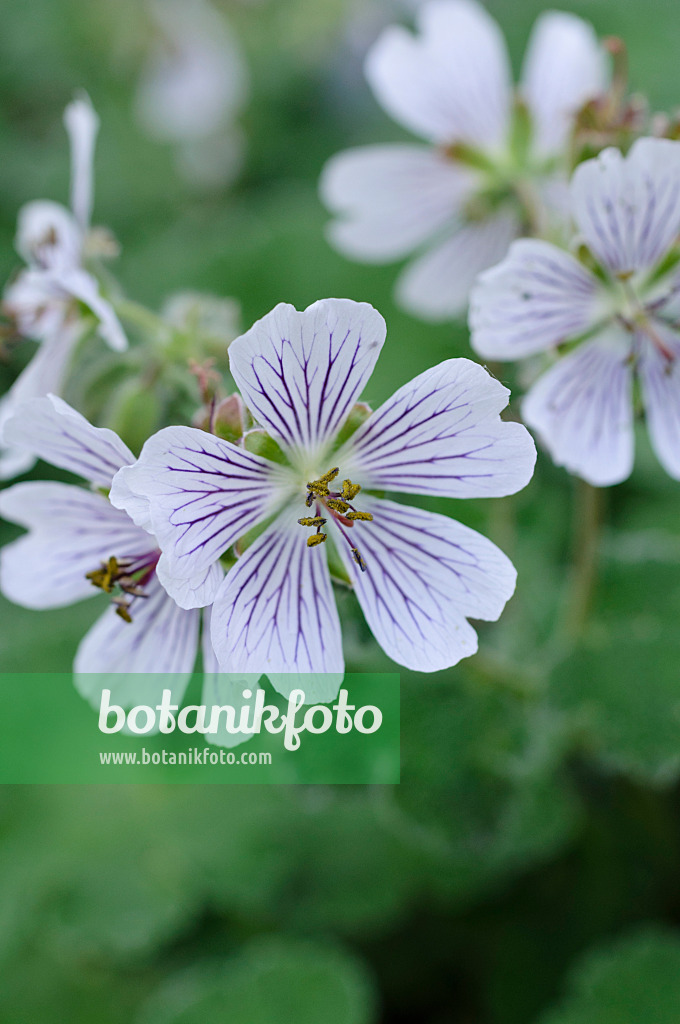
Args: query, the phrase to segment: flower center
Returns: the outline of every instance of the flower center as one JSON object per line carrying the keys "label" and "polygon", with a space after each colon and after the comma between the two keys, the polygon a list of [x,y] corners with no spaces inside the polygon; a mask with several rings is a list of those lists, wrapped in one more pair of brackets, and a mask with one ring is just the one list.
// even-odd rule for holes
{"label": "flower center", "polygon": [[663,306],[669,296],[664,296],[659,300],[646,302],[634,285],[631,274],[618,274],[617,278],[623,293],[623,301],[618,318],[625,328],[632,333],[638,331],[646,336],[665,359],[671,364],[675,357],[658,333],[655,324],[655,316],[657,309]]}
{"label": "flower center", "polygon": [[[354,560],[362,571],[366,571],[366,565],[357,547],[346,531],[353,528],[356,521],[372,521],[373,514],[357,510],[352,503],[361,489],[360,485],[352,483],[350,479],[344,479],[341,491],[334,491],[329,488],[339,473],[339,468],[335,467],[317,479],[307,483],[307,495],[304,502],[308,508],[315,507],[315,515],[301,518],[297,521],[301,526],[315,528],[315,532],[307,538],[307,547],[313,547],[326,541],[327,535],[322,529],[331,517],[340,527],[341,534],[347,542]],[[327,517],[322,513],[328,513]]]}
{"label": "flower center", "polygon": [[128,623],[132,622],[131,608],[135,600],[149,597],[144,589],[154,574],[161,551],[155,551],[129,558],[119,558],[112,556],[102,563],[100,568],[86,574],[86,578],[97,588],[112,596],[112,600],[118,616]]}

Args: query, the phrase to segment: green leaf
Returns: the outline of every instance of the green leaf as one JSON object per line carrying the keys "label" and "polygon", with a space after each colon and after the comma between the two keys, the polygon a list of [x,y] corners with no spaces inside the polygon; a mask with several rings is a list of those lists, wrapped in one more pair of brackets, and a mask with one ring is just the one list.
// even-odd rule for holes
{"label": "green leaf", "polygon": [[282,937],[251,942],[236,957],[221,964],[208,965],[172,978],[153,996],[140,1015],[138,1024],[240,1024],[367,1024],[375,1020],[375,998],[372,985],[362,965],[347,953],[335,947]]}
{"label": "green leaf", "polygon": [[680,661],[680,644],[678,640],[654,634],[646,639],[622,638],[581,649],[567,657],[555,670],[551,682],[553,704],[571,719],[571,727],[584,750],[611,768],[641,780],[659,784],[668,783],[680,777],[680,688],[678,684],[678,665]]}
{"label": "green leaf", "polygon": [[678,1024],[680,1003],[680,938],[676,932],[650,928],[631,934],[611,945],[589,953],[576,965],[570,980],[569,991],[560,1006],[541,1017],[540,1024]]}

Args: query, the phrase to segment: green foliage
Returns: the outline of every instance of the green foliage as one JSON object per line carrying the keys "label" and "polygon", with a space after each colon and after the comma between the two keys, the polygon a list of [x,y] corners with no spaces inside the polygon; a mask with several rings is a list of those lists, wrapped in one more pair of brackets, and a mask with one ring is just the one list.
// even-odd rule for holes
{"label": "green foliage", "polygon": [[[542,456],[532,486],[515,498],[496,502],[421,502],[487,533],[509,553],[519,570],[518,591],[498,624],[480,624],[480,655],[435,679],[402,673],[402,785],[394,788],[30,788],[0,791],[0,1021],[10,1024],[289,1024],[449,1024],[674,1024],[678,1017],[680,865],[680,683],[678,675],[680,600],[678,489],[641,445],[632,481],[607,493],[598,583],[580,640],[560,634],[574,556],[572,481]],[[465,326],[422,324],[395,308],[392,291],[396,268],[352,265],[327,245],[316,180],[326,158],[349,145],[402,138],[370,97],[352,41],[405,11],[345,0],[275,0],[221,4],[242,37],[252,71],[253,98],[242,119],[249,149],[244,174],[231,191],[194,192],[177,176],[172,148],[145,139],[132,117],[132,90],[147,37],[142,5],[131,0],[34,0],[5,5],[0,43],[0,270],[4,281],[19,265],[11,245],[19,205],[37,197],[67,200],[68,154],[60,115],[74,88],[87,88],[101,117],[95,222],[109,224],[121,243],[121,257],[110,266],[130,297],[169,317],[167,297],[190,288],[172,330],[156,339],[179,375],[188,355],[215,358],[224,373],[229,340],[281,300],[301,306],[337,294],[374,303],[388,321],[388,343],[365,398],[374,408],[404,382],[442,359],[470,353]],[[154,419],[188,422],[200,403],[196,382],[177,399],[177,375],[158,379],[140,357],[138,309],[120,313],[133,342],[127,376],[98,343],[83,345],[70,399],[89,417],[117,427],[137,449]],[[677,46],[680,10],[666,0],[568,2],[561,6],[592,19],[601,34],[622,34],[629,44],[632,84],[649,92],[653,108],[678,105]],[[104,606],[97,596],[76,606],[47,613],[21,609],[0,598],[0,669],[69,671],[77,644]],[[351,592],[338,594],[349,669],[392,668],[371,639]],[[515,65],[542,2],[488,3],[510,38]],[[17,347],[0,366],[3,392],[27,358]],[[237,301],[217,306],[197,299],[206,292]],[[30,478],[62,478],[41,465]],[[3,543],[20,532],[2,524]],[[501,379],[521,390],[507,366]]]}
{"label": "green foliage", "polygon": [[224,1021],[241,1021],[250,1024],[315,1024],[322,1020],[331,1024],[370,1024],[374,1019],[375,998],[370,982],[361,966],[345,953],[332,947],[287,939],[266,939],[250,942],[243,946],[237,955],[221,964],[208,964],[199,971],[190,971],[169,979],[142,1010],[137,1024],[217,1024]]}
{"label": "green foliage", "polygon": [[571,974],[568,994],[558,1008],[542,1017],[540,1024],[636,1024],[643,1021],[647,1024],[676,1024],[680,1002],[680,940],[675,932],[662,930],[648,929],[627,936],[610,945],[587,953],[578,963]]}

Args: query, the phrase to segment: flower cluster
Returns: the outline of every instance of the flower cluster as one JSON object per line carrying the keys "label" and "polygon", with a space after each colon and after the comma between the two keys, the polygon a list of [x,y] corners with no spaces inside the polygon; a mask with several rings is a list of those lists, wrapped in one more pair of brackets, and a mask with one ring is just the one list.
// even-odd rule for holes
{"label": "flower cluster", "polygon": [[503,258],[512,240],[530,229],[558,229],[564,183],[568,170],[568,146],[575,113],[589,100],[604,92],[608,81],[607,58],[591,27],[573,15],[553,12],[542,15],[533,30],[518,89],[513,92],[508,55],[498,25],[476,0],[431,0],[419,9],[417,36],[398,26],[387,29],[368,53],[365,69],[369,84],[382,107],[400,124],[426,141],[426,146],[403,143],[366,146],[336,155],[326,166],[321,182],[322,199],[338,218],[330,226],[330,239],[346,256],[372,262],[390,262],[418,252],[397,283],[397,298],[405,308],[428,320],[441,320],[465,314],[470,291],[478,274]]}
{"label": "flower cluster", "polygon": [[[45,202],[28,204],[20,214],[16,248],[26,264],[6,288],[4,308],[15,336],[39,342],[38,352],[0,404],[0,471],[6,478],[28,469],[38,456],[84,483],[21,482],[1,492],[0,512],[28,531],[0,554],[0,588],[11,599],[30,608],[55,608],[103,592],[110,605],[81,642],[74,661],[77,676],[173,673],[187,680],[199,653],[212,688],[222,672],[256,681],[263,672],[286,694],[302,675],[333,681],[345,671],[341,624],[332,584],[353,591],[374,637],[393,662],[422,673],[443,670],[477,651],[477,636],[470,620],[497,620],[516,585],[509,558],[485,537],[447,515],[411,504],[411,494],[430,499],[501,497],[520,491],[532,478],[536,448],[524,424],[501,417],[510,393],[488,370],[464,357],[449,358],[424,370],[373,411],[364,396],[386,338],[386,322],[371,304],[345,299],[323,299],[301,312],[283,302],[239,336],[233,302],[187,292],[173,298],[159,316],[126,299],[100,275],[98,259],[116,250],[110,233],[91,227],[96,114],[83,96],[65,111],[72,152],[71,209]],[[470,307],[471,346],[483,359],[545,362],[522,405],[523,415],[557,462],[596,486],[616,483],[632,472],[634,414],[644,411],[653,447],[670,475],[680,479],[680,141],[640,137],[642,105],[626,99],[618,44],[608,44],[615,70],[590,26],[570,14],[545,13],[535,26],[518,89],[512,89],[506,50],[497,25],[475,0],[428,0],[418,11],[418,33],[391,27],[372,46],[365,64],[369,82],[386,111],[427,143],[373,146],[334,156],[323,173],[322,193],[336,216],[330,238],[347,254],[376,262],[420,253],[399,281],[398,295],[406,306],[426,319],[450,318]],[[93,415],[94,422],[119,423],[125,438],[90,422],[60,397],[77,346],[97,332],[125,372],[118,421]],[[226,80],[196,121],[191,97],[210,90],[188,33],[177,53],[192,87],[185,94],[159,58],[146,83],[146,111],[179,88],[188,105],[165,104],[165,114],[206,138],[224,114]],[[154,381],[181,400],[154,404]],[[214,46],[224,55],[225,41],[215,28]],[[129,345],[118,316],[132,327]],[[194,8],[212,18],[202,0]]]}

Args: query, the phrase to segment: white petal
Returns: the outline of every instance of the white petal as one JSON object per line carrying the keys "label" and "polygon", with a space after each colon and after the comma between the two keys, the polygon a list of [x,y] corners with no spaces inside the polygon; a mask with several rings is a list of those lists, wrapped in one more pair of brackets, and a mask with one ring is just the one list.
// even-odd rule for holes
{"label": "white petal", "polygon": [[[516,423],[501,421],[499,413],[507,405],[510,392],[482,367],[467,359],[450,359],[426,371],[404,386],[366,420],[337,455],[341,475],[366,488],[457,497],[499,496],[514,493],[524,487],[532,476],[536,453],[532,439],[524,427]],[[357,507],[364,509],[361,496]]]}
{"label": "white petal", "polygon": [[120,559],[148,553],[153,544],[148,535],[135,526],[125,514],[113,508],[104,496],[79,487],[60,483],[26,482],[0,492],[0,515],[29,529],[30,533],[5,546],[0,554],[0,589],[13,602],[31,608],[48,608],[64,606],[98,593],[85,574],[96,570],[112,555]]}
{"label": "white petal", "polygon": [[340,218],[331,224],[328,231],[330,242],[348,257],[373,262],[389,261],[406,255],[454,219],[474,184],[476,176],[465,171],[435,149],[401,144],[369,146],[339,153],[326,164],[320,182],[321,196],[328,208]]}
{"label": "white petal", "polygon": [[[257,692],[260,688],[259,681],[259,673],[251,674],[238,674],[221,672],[212,644],[210,626],[211,610],[207,609],[204,613],[202,637],[203,665],[203,682],[201,703],[209,708],[228,705],[234,707],[236,724],[239,722],[241,708],[247,705],[253,707]],[[225,716],[220,716],[218,733],[206,734],[207,743],[230,748],[241,744],[256,734],[251,731],[233,733],[227,732]],[[252,697],[244,697],[244,692],[250,691]]]}
{"label": "white petal", "polygon": [[142,73],[137,95],[137,111],[139,119],[152,136],[161,140],[177,141],[203,139],[220,131],[242,106],[248,90],[247,70],[238,42],[221,13],[203,0],[160,0],[150,4],[149,9],[157,24],[156,44]]}
{"label": "white petal", "polygon": [[504,40],[496,23],[481,5],[471,0],[431,0],[418,11],[417,24],[419,33],[416,37],[401,27],[391,27],[385,31],[368,54],[366,65],[366,75],[377,99],[394,119],[421,136],[438,143],[450,143],[459,140],[484,147],[496,147],[503,142],[507,131],[511,93],[510,71]]}
{"label": "white petal", "polygon": [[496,263],[506,255],[509,245],[518,233],[519,225],[516,216],[509,212],[496,215],[484,221],[464,223],[448,238],[417,259],[405,269],[397,283],[396,297],[400,305],[423,320],[436,322],[461,316],[465,313],[471,291],[479,274]]}
{"label": "white petal", "polygon": [[466,618],[496,620],[514,591],[516,572],[507,557],[483,536],[445,516],[367,496],[362,505],[375,516],[372,522],[354,524],[351,538],[364,559],[366,570],[362,572],[349,554],[346,543],[338,539],[338,546],[350,574],[365,617],[377,641],[394,661],[416,671],[431,672],[447,668],[477,651],[477,637]]}
{"label": "white petal", "polygon": [[228,572],[215,601],[212,612],[212,642],[219,661],[225,671],[266,673],[277,688],[281,686],[280,674],[343,673],[343,663],[340,624],[334,599],[323,544],[313,548],[307,547],[308,530],[297,524],[299,509],[290,507],[249,547],[233,569]]}
{"label": "white petal", "polygon": [[84,304],[89,309],[99,322],[99,331],[102,337],[109,347],[115,351],[121,352],[126,350],[128,346],[127,338],[110,303],[101,296],[98,283],[94,277],[82,269],[72,268],[59,274],[58,281],[65,291]]}
{"label": "white petal", "polygon": [[632,376],[630,362],[630,344],[625,337],[612,330],[583,345],[561,360],[538,380],[523,402],[523,416],[526,423],[538,432],[556,464],[563,466],[595,486],[606,486],[620,482],[631,474],[634,455]]}
{"label": "white petal", "polygon": [[117,472],[112,481],[109,493],[110,502],[118,509],[124,509],[133,522],[149,533],[153,533],[153,527],[151,521],[151,514],[149,501],[147,497],[135,493],[130,486],[129,479],[134,482],[135,476],[135,465],[128,465],[123,467]]}
{"label": "white petal", "polygon": [[87,95],[83,94],[67,106],[64,115],[64,123],[69,136],[71,148],[71,208],[82,234],[86,232],[90,223],[94,196],[93,171],[95,144],[99,127],[99,120]]}
{"label": "white petal", "polygon": [[587,101],[603,93],[607,87],[609,76],[608,60],[592,26],[573,14],[563,12],[547,11],[538,18],[531,35],[523,67],[521,92],[528,104],[534,118],[534,146],[540,154],[558,153],[567,140],[574,116]]}
{"label": "white petal", "polygon": [[[154,578],[147,587],[148,598],[136,599],[131,610],[133,621],[129,623],[123,621],[111,605],[85,636],[78,649],[74,665],[75,674],[98,673],[101,687],[107,684],[103,674],[134,673],[165,673],[190,674],[194,666],[198,647],[199,610],[180,609]],[[177,680],[173,680],[175,691]]]}
{"label": "white petal", "polygon": [[22,271],[16,276],[5,290],[3,298],[3,306],[8,315],[15,321],[18,332],[25,337],[42,341],[52,341],[63,331],[74,330],[67,322],[71,297],[65,295],[62,287],[55,281],[53,272],[43,270],[27,269]]}
{"label": "white petal", "polygon": [[[311,463],[316,458],[320,458],[351,410],[371,374],[385,339],[386,327],[382,317],[370,304],[341,299],[328,299],[317,302],[301,313],[289,304],[280,304],[229,346],[230,368],[235,381],[253,416],[295,456]],[[317,472],[324,472],[327,467],[319,467]]]}
{"label": "white petal", "polygon": [[547,242],[531,239],[515,241],[503,262],[482,274],[471,296],[470,321],[472,347],[479,355],[490,359],[513,360],[543,351],[578,336],[596,323],[599,315],[603,310],[602,289],[594,275],[570,254]]}
{"label": "white petal", "polygon": [[25,449],[55,466],[67,470],[100,487],[109,488],[114,475],[121,467],[134,461],[134,457],[128,448],[112,430],[94,427],[79,413],[56,395],[34,398],[20,404],[4,429],[4,443]]}
{"label": "white petal", "polygon": [[642,341],[642,352],[638,365],[647,426],[654,451],[665,470],[675,479],[680,479],[680,340],[677,334],[657,324],[655,328],[674,358],[672,362],[647,340]]}
{"label": "white petal", "polygon": [[[16,413],[21,404],[31,398],[44,396],[49,392],[60,392],[78,334],[78,330],[65,326],[62,331],[49,341],[44,341],[30,362],[0,402],[0,442],[2,441],[5,425]],[[24,471],[35,463],[35,454],[23,448],[4,448],[0,449],[0,479],[7,479]]]}
{"label": "white petal", "polygon": [[82,241],[81,234],[77,223],[70,211],[58,203],[46,200],[37,200],[24,205],[19,212],[15,248],[29,266],[44,269],[56,270],[78,266],[81,257]]}
{"label": "white petal", "polygon": [[158,578],[166,591],[180,607],[187,609],[191,608],[204,607],[211,604],[215,597],[224,576],[224,572],[219,563],[215,563],[191,577],[185,578],[175,576],[167,564],[167,556],[161,555],[156,570]]}
{"label": "white petal", "polygon": [[606,149],[596,159],[580,164],[575,171],[571,187],[574,216],[588,246],[602,264],[615,273],[625,274],[653,267],[669,250],[680,232],[680,142],[662,139],[644,138],[636,142],[626,158],[616,149]]}
{"label": "white petal", "polygon": [[165,586],[172,586],[172,577],[180,588],[197,576],[204,575],[231,545],[274,511],[283,499],[281,468],[228,442],[195,428],[179,426],[162,429],[146,442],[139,459],[124,475],[125,489],[112,489],[111,500],[118,507],[139,512],[138,497],[147,500],[154,534],[164,555],[163,577]]}

